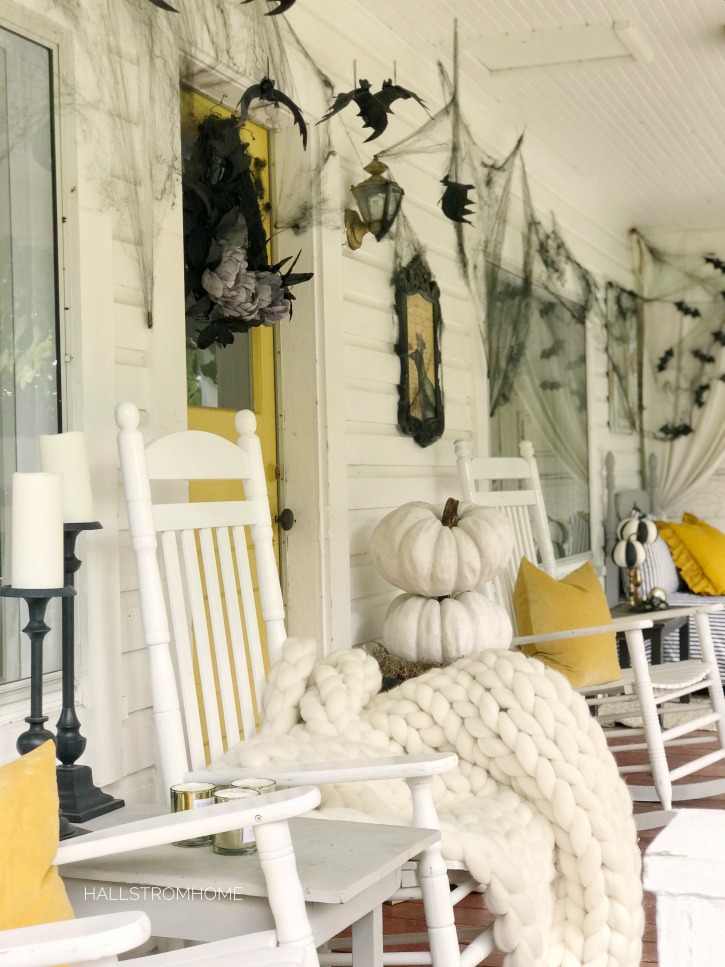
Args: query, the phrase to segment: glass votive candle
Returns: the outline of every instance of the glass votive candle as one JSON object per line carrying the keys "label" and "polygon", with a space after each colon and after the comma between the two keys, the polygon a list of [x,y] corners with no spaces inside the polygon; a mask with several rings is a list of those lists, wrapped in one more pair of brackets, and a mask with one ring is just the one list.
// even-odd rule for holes
{"label": "glass votive candle", "polygon": [[[225,855],[244,855],[256,852],[256,844],[252,826],[215,834],[213,838],[213,851],[218,854]],[[223,789],[218,789],[215,794],[215,801],[219,803],[259,796],[260,792],[256,789],[231,787]]]}
{"label": "glass votive candle", "polygon": [[276,781],[266,778],[252,778],[248,779],[241,779],[233,780],[230,784],[230,788],[235,788],[252,789],[256,790],[261,794],[267,794],[275,791],[276,787]]}
{"label": "glass votive candle", "polygon": [[[171,811],[175,812],[206,807],[214,804],[217,787],[214,783],[200,782],[186,782],[170,786],[170,793]],[[209,846],[212,842],[212,835],[176,842],[172,845],[187,847]]]}

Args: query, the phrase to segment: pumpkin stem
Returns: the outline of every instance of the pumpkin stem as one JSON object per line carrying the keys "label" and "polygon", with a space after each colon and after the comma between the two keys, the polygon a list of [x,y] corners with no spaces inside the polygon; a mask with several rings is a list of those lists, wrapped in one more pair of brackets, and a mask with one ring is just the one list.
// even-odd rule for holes
{"label": "pumpkin stem", "polygon": [[442,525],[452,528],[458,525],[459,521],[458,512],[459,501],[455,498],[450,497],[446,502],[441,519]]}

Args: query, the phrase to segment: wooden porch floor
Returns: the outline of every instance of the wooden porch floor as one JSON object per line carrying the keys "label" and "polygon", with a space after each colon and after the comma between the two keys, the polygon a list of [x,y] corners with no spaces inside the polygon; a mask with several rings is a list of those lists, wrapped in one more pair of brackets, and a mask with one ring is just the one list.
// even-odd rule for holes
{"label": "wooden porch floor", "polygon": [[[384,906],[384,929],[386,934],[420,932],[424,927],[421,903],[415,900]],[[658,964],[655,909],[653,895],[645,894],[645,914],[646,920],[641,967],[654,967]],[[467,898],[457,907],[456,922],[462,926],[486,926],[493,919],[486,909],[481,895],[475,894]],[[725,796],[694,801],[686,805],[696,808],[714,808],[725,809]],[[702,778],[725,777],[725,762],[719,762],[699,774]],[[639,843],[642,853],[658,833],[658,829],[640,832]],[[486,967],[502,967],[504,954],[495,953],[486,962]],[[627,777],[628,781],[641,784],[649,782],[649,776],[633,774]],[[676,750],[669,755],[671,765],[677,765],[682,757]],[[635,804],[635,812],[644,812],[655,807],[649,804]],[[713,745],[703,743],[701,754],[712,750]],[[693,755],[694,747],[689,747],[687,759]]]}

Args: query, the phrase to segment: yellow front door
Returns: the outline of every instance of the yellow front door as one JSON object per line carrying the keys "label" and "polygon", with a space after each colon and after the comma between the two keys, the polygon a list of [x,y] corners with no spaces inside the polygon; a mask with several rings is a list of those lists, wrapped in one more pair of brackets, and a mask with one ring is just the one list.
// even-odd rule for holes
{"label": "yellow front door", "polygon": [[[278,513],[277,456],[277,424],[276,415],[274,327],[257,326],[248,333],[237,334],[231,346],[206,350],[187,349],[188,428],[210,431],[236,442],[234,416],[239,409],[248,408],[255,413],[267,474],[268,493],[273,517]],[[269,138],[266,130],[249,122],[240,131],[248,145],[249,154],[262,163],[255,166],[260,190],[260,206],[267,238],[271,233],[271,215],[269,173]],[[182,90],[182,137],[194,137],[197,123],[212,112],[222,116],[230,116],[231,112],[199,93],[189,90]],[[192,485],[190,496],[193,500],[232,499],[240,494],[232,484],[210,486],[199,483]]]}

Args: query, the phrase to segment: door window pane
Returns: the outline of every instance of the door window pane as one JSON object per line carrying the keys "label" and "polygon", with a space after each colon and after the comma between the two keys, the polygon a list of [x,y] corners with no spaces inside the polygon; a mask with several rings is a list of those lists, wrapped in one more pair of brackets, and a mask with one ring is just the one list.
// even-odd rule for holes
{"label": "door window pane", "polygon": [[[13,472],[39,470],[37,435],[57,432],[59,407],[57,262],[53,130],[52,69],[51,50],[0,27],[0,463],[2,494],[0,513],[0,561],[3,583],[10,583],[9,541],[11,517],[10,495]],[[27,622],[26,605],[2,599],[2,644],[0,648],[0,685],[29,675],[29,644],[19,627]],[[59,668],[60,609],[49,608],[47,621],[52,630],[46,639],[43,668],[47,671]]]}

